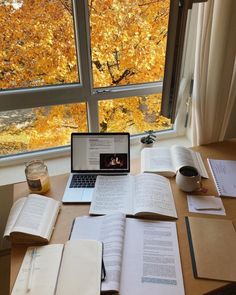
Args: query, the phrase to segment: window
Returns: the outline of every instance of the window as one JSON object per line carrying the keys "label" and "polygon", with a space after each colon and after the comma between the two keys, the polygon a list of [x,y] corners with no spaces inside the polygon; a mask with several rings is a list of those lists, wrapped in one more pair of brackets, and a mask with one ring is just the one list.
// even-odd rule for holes
{"label": "window", "polygon": [[119,0],[113,1],[93,0],[89,0],[90,29],[91,35],[92,65],[93,83],[94,87],[102,87],[133,84],[161,81],[163,80],[166,45],[170,4],[170,0],[158,1],[136,1]]}
{"label": "window", "polygon": [[0,141],[0,157],[17,153],[68,145],[71,131],[88,131],[98,132],[127,131],[135,135],[151,129],[156,131],[171,130],[173,126],[169,118],[161,116],[162,90],[165,66],[169,17],[173,18],[171,10],[178,10],[179,1],[173,0],[142,1],[138,0],[79,0],[71,2],[71,0],[5,0],[0,3],[1,30],[0,41]]}

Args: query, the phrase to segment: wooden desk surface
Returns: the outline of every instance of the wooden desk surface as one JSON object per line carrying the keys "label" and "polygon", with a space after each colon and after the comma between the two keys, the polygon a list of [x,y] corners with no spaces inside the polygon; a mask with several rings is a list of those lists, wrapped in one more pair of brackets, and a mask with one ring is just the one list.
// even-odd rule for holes
{"label": "wooden desk surface", "polygon": [[[217,281],[200,279],[196,279],[193,277],[191,260],[184,218],[186,216],[196,215],[203,216],[202,214],[197,214],[189,213],[187,205],[186,194],[178,189],[175,184],[175,178],[170,179],[178,216],[177,225],[180,252],[183,274],[186,295],[196,295],[205,294],[213,290],[214,290],[230,284],[229,283]],[[208,188],[207,195],[216,195],[216,191],[212,179],[206,160],[209,156],[209,158],[227,159],[236,160],[236,139],[222,142],[193,148],[195,150],[201,152],[204,161],[210,178],[203,181],[204,186]],[[73,220],[76,216],[88,215],[89,209],[89,205],[84,204],[82,205],[63,205],[57,221],[56,227],[52,236],[50,243],[63,243],[68,240]],[[21,264],[26,250],[26,246],[20,245],[12,245],[11,266],[11,290],[14,283]],[[66,182],[69,174],[62,175],[51,177],[51,185],[52,189],[48,192],[48,195],[56,199],[61,200]],[[236,199],[228,198],[224,198],[223,201],[226,211],[227,216],[217,216],[204,214],[205,217],[211,218],[234,219],[236,218]],[[28,189],[27,184],[24,182],[19,184],[14,185],[14,193],[15,199],[28,195]],[[131,173],[139,173],[140,159],[131,162]]]}

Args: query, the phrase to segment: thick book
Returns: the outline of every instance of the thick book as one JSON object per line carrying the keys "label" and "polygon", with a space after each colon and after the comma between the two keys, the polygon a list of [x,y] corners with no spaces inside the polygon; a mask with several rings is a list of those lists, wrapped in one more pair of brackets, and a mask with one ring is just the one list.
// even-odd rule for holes
{"label": "thick book", "polygon": [[77,217],[74,222],[70,238],[71,240],[80,239],[94,239],[103,242],[103,257],[106,273],[106,279],[102,281],[101,292],[118,293],[124,295],[129,295],[133,294],[138,295],[148,294],[183,295],[184,293],[183,279],[180,259],[176,225],[175,221],[162,221],[130,218],[126,218],[124,214],[120,213],[107,214],[109,215],[90,217],[92,216]]}
{"label": "thick book", "polygon": [[213,177],[214,182],[216,186],[217,190],[219,196],[230,197],[236,197],[236,161],[234,160],[224,160],[212,159],[208,159],[208,163]]}
{"label": "thick book", "polygon": [[36,194],[31,194],[27,197],[21,198],[16,201],[13,205],[10,211],[4,234],[4,238],[10,239],[13,243],[21,243],[25,244],[30,243],[48,243],[51,237],[54,227],[60,208],[60,202],[55,200],[51,198]]}
{"label": "thick book", "polygon": [[116,212],[121,212],[127,215],[136,216],[151,216],[165,219],[172,218],[177,218],[176,208],[169,180],[162,176],[154,174],[150,174],[146,174],[117,176],[98,176],[96,182],[93,194],[89,213],[92,215],[101,215]]}
{"label": "thick book", "polygon": [[29,294],[40,295],[66,295],[64,294],[75,295],[81,294],[86,295],[99,295],[101,288],[101,278],[102,256],[103,247],[101,242],[93,240],[77,240],[73,241],[68,241],[64,244],[52,244],[44,246],[33,247],[29,247],[26,253],[15,283],[11,295],[25,295]]}
{"label": "thick book", "polygon": [[181,167],[186,166],[190,166],[195,167],[203,178],[208,178],[208,174],[205,167],[200,153],[191,150],[182,146],[174,145],[170,148],[164,147],[144,148],[141,152],[141,172],[145,172],[156,173],[167,177],[171,177],[175,176],[177,172]]}
{"label": "thick book", "polygon": [[236,222],[230,220],[210,218],[190,217],[185,218],[186,223],[192,261],[193,273],[196,278],[202,278],[236,282],[236,251],[235,253],[236,245]]}

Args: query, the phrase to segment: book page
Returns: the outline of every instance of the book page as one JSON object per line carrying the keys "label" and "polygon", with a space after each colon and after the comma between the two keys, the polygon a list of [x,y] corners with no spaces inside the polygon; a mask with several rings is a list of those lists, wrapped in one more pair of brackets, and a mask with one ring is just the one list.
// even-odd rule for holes
{"label": "book page", "polygon": [[156,221],[152,221],[126,218],[126,228],[124,250],[123,256],[120,294],[125,295],[135,294],[136,295],[150,294],[181,295],[185,295],[184,290],[182,273],[177,235],[176,226],[176,222]]}
{"label": "book page", "polygon": [[200,153],[198,152],[193,151],[191,150],[192,157],[194,162],[194,167],[196,167],[199,172],[200,175],[205,178],[209,178],[207,171],[204,164]]}
{"label": "book page", "polygon": [[177,215],[174,201],[169,181],[168,179],[162,176],[154,174],[150,174],[146,173],[147,174],[140,174],[135,177],[135,183],[134,206],[134,214],[143,212],[148,213],[155,213],[160,214],[164,216],[177,218]]}
{"label": "book page", "polygon": [[176,171],[180,169],[183,166],[190,166],[195,167],[195,164],[193,160],[191,150],[182,146],[179,146],[175,145],[171,147],[171,152],[174,166]]}
{"label": "book page", "polygon": [[156,172],[163,175],[168,176],[170,177],[175,175],[175,169],[173,165],[170,150],[169,148],[162,147],[159,147],[155,148],[144,148],[141,152],[141,172]]}
{"label": "book page", "polygon": [[52,209],[59,206],[59,202],[54,200],[50,198],[35,194],[31,194],[26,200],[20,213],[12,230],[14,232],[23,232],[28,234],[37,235],[42,237],[47,238],[47,234],[50,230],[49,228],[52,226],[51,221],[54,211]]}
{"label": "book page", "polygon": [[[26,253],[22,264],[12,291],[11,295],[23,295],[27,294],[42,295],[54,295],[62,255],[63,248],[63,244],[54,244],[50,245],[37,247],[29,247]],[[32,256],[34,248],[34,256]],[[31,260],[34,259],[34,261]]]}
{"label": "book page", "polygon": [[102,291],[106,291],[113,290],[118,291],[120,286],[121,264],[122,259],[124,238],[125,228],[125,215],[118,213],[114,213],[103,216],[95,217],[80,217],[76,218],[73,227],[70,238],[71,240],[78,239],[94,239],[103,242],[103,255],[104,263],[106,271],[106,279],[102,283]]}
{"label": "book page", "polygon": [[64,249],[58,280],[56,291],[55,295],[100,295],[101,283],[102,255],[102,243],[98,241],[92,240],[70,240],[65,243]]}
{"label": "book page", "polygon": [[89,214],[106,214],[114,212],[121,212],[127,214],[132,214],[132,210],[133,206],[132,201],[132,188],[133,176],[129,175],[121,176],[100,176],[100,174],[97,178],[93,194]]}
{"label": "book page", "polygon": [[201,157],[200,153],[191,150],[182,146],[180,146],[174,145],[171,149],[172,158],[175,169],[178,170],[183,166],[191,166],[196,168],[201,176],[205,178],[208,178],[208,174],[205,167]]}
{"label": "book page", "polygon": [[42,234],[44,234],[44,238],[45,238],[49,241],[53,232],[58,215],[59,212],[61,207],[61,202],[58,201],[49,197],[48,204],[45,214],[46,218],[42,228]]}
{"label": "book page", "polygon": [[19,215],[27,198],[21,198],[15,202],[12,207],[10,211],[6,226],[4,234],[4,237],[9,236],[11,231],[12,231],[13,226],[14,226]]}

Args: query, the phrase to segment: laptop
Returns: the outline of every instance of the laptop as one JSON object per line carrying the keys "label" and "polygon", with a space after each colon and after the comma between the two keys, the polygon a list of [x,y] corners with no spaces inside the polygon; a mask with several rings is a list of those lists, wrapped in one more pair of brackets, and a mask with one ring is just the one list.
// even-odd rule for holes
{"label": "laptop", "polygon": [[130,133],[71,133],[71,171],[64,193],[62,200],[63,203],[87,203],[91,202],[93,192],[97,175],[127,175],[130,171]]}

